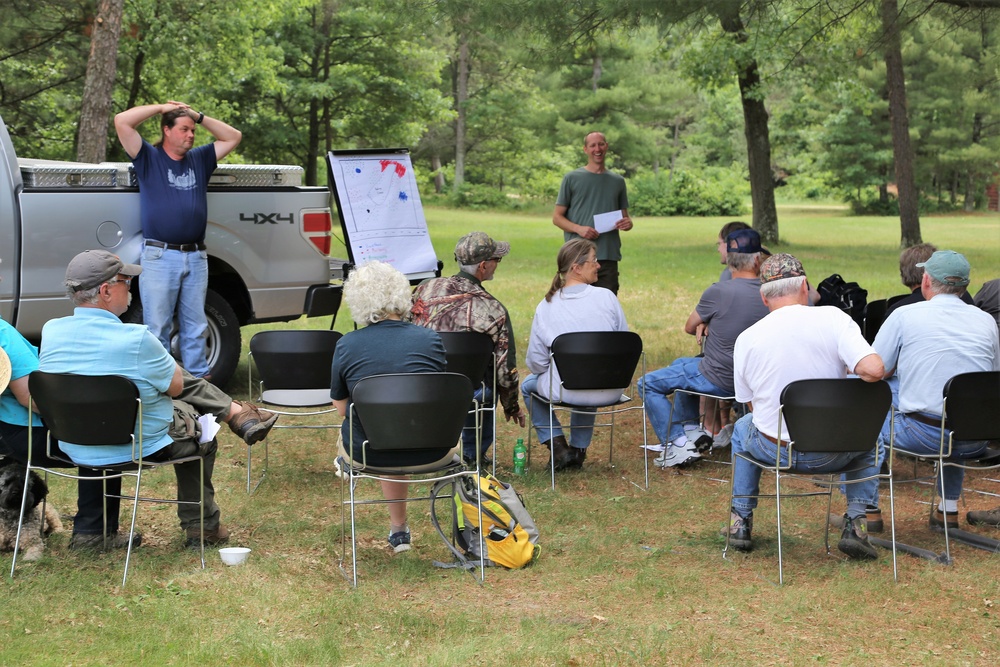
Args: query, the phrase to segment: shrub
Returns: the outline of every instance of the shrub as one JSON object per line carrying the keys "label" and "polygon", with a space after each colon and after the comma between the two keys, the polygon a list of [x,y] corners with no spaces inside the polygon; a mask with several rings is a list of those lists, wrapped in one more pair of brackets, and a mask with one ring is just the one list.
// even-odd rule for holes
{"label": "shrub", "polygon": [[629,180],[629,211],[633,216],[738,216],[744,213],[744,198],[748,192],[748,184],[733,172],[718,170],[707,170],[700,172],[675,172],[671,182],[665,174],[641,174]]}
{"label": "shrub", "polygon": [[490,185],[470,183],[466,182],[448,197],[448,203],[452,206],[459,208],[467,208],[475,210],[488,210],[492,209],[513,210],[520,208],[518,200],[507,196],[507,194]]}

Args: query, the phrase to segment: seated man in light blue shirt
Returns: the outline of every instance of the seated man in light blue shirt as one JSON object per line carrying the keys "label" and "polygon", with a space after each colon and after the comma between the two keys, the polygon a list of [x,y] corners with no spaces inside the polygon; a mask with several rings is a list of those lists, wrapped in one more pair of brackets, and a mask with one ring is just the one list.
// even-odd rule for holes
{"label": "seated man in light blue shirt", "polygon": [[[247,403],[236,402],[208,382],[185,373],[145,325],[125,324],[118,317],[127,310],[131,300],[130,283],[142,270],[140,266],[123,263],[118,257],[104,250],[90,250],[76,255],[67,268],[65,284],[75,306],[74,315],[49,321],[43,329],[40,369],[47,372],[87,375],[121,375],[135,382],[142,401],[143,460],[165,460],[198,454],[204,456],[204,479],[197,461],[175,465],[179,501],[197,501],[204,486],[205,543],[218,544],[227,541],[229,531],[222,526],[211,480],[217,445],[215,438],[199,443],[201,432],[196,420],[199,414],[210,414],[225,422],[250,445],[264,438],[278,416]],[[60,441],[60,449],[81,466],[98,466],[129,462],[132,456],[132,445],[84,446]],[[198,510],[192,505],[178,505],[178,515],[189,546],[197,547],[200,543]],[[109,504],[109,513],[118,511]]]}
{"label": "seated man in light blue shirt", "polygon": [[[940,446],[943,388],[950,378],[962,373],[1000,370],[1000,342],[994,320],[986,313],[963,302],[960,297],[969,283],[970,265],[964,256],[954,251],[935,251],[926,262],[915,264],[924,269],[920,289],[926,300],[894,310],[880,328],[873,345],[887,369],[885,377],[896,376],[899,382],[892,383],[895,407],[894,434],[896,447],[921,454],[937,454]],[[964,469],[949,466],[939,473],[943,478],[944,497],[930,520],[932,529],[943,529],[946,520],[950,529],[958,528],[958,499],[961,494],[964,477]],[[988,443],[984,441],[956,441],[953,446],[951,459],[975,458],[985,451]],[[1000,509],[989,512],[969,512],[969,523],[1000,523]],[[879,438],[880,450],[888,446],[891,426],[888,417]]]}

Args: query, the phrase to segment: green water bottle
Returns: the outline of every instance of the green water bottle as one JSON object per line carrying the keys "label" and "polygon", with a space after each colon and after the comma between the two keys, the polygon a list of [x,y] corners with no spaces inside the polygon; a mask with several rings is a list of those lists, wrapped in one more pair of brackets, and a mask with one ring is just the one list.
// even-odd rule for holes
{"label": "green water bottle", "polygon": [[526,457],[526,449],[524,445],[523,438],[518,438],[513,451],[513,457],[514,475],[524,475],[525,471]]}

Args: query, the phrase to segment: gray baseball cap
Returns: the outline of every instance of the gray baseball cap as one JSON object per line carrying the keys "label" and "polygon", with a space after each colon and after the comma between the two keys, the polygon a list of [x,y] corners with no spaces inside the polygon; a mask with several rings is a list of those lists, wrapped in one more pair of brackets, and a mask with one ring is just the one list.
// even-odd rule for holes
{"label": "gray baseball cap", "polygon": [[65,273],[65,286],[76,292],[94,288],[120,274],[130,276],[138,276],[143,269],[138,265],[124,263],[118,256],[105,250],[87,250],[77,254],[70,262]]}

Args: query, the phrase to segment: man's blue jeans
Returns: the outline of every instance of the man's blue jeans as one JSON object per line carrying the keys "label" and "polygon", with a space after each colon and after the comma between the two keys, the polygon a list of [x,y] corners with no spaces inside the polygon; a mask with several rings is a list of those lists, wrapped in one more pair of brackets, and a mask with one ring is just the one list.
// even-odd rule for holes
{"label": "man's blue jeans", "polygon": [[691,394],[675,394],[673,419],[670,420],[671,403],[668,396],[678,389],[688,390],[717,395],[732,395],[732,392],[719,388],[701,375],[698,369],[701,358],[693,357],[677,359],[667,367],[648,373],[638,380],[639,392],[645,391],[646,410],[651,424],[660,442],[666,444],[684,434],[684,422],[697,422],[699,415],[699,397]]}
{"label": "man's blue jeans", "polygon": [[[521,383],[521,391],[525,402],[528,406],[532,423],[536,429],[539,441],[543,443],[548,442],[555,436],[563,435],[561,425],[553,412],[552,419],[552,428],[550,428],[550,416],[548,403],[531,398],[531,392],[536,392],[538,376],[530,373]],[[568,441],[572,447],[583,449],[589,447],[593,434],[593,428],[596,418],[596,408],[584,408],[575,408],[571,416],[570,434]]]}
{"label": "man's blue jeans", "polygon": [[[900,412],[895,412],[894,431],[895,447],[923,455],[937,455],[940,449],[941,428],[918,421]],[[947,466],[940,471],[937,481],[937,490],[940,494],[943,477],[944,499],[957,501],[961,495],[965,471],[961,468]],[[952,456],[945,460],[953,461],[978,457],[988,448],[988,441],[954,441],[952,448]],[[879,437],[879,448],[888,450],[890,435],[890,420],[887,416]],[[947,443],[948,433],[945,437]]]}
{"label": "man's blue jeans", "polygon": [[[740,452],[769,465],[775,464],[777,445],[764,438],[752,421],[752,412],[736,422],[731,440],[733,457],[733,496],[758,495],[761,472],[760,468],[736,456]],[[862,467],[845,475],[847,481],[877,475],[879,470],[876,460],[876,450],[873,443],[872,449],[866,452],[822,453],[793,452],[791,463],[794,473],[824,473],[839,470],[850,465]],[[846,485],[847,501],[847,515],[852,519],[865,515],[867,505],[874,504],[877,496],[878,480],[872,479],[864,482]],[[742,517],[749,517],[757,504],[757,498],[737,498],[733,499],[733,510]],[[788,465],[788,447],[780,447],[781,464]]]}
{"label": "man's blue jeans", "polygon": [[[462,432],[463,457],[473,461],[476,457],[476,414],[469,414]],[[495,418],[494,410],[479,412],[482,421],[480,428],[480,452],[485,455],[493,443],[493,426]],[[493,404],[493,390],[480,388],[474,392],[474,398],[482,407],[484,403],[488,406]]]}
{"label": "man's blue jeans", "polygon": [[140,294],[143,308],[144,322],[165,347],[169,351],[174,314],[176,310],[179,326],[179,349],[183,368],[196,377],[202,377],[209,372],[205,343],[207,324],[205,313],[205,303],[208,280],[207,252],[203,251],[186,252],[148,246],[144,246],[141,262],[143,270],[139,280]]}

